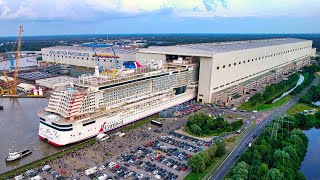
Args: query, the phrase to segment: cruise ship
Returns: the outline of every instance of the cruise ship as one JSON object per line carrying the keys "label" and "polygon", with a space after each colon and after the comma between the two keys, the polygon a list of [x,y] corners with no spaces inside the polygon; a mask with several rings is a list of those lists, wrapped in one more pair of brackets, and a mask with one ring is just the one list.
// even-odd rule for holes
{"label": "cruise ship", "polygon": [[83,75],[66,87],[56,90],[51,94],[48,106],[37,113],[40,119],[39,132],[39,137],[44,140],[56,146],[62,146],[84,140],[95,136],[103,132],[108,132],[135,122],[169,108],[196,98],[199,75],[199,62],[188,59],[180,59],[172,61],[160,63],[155,66],[132,68],[123,68],[110,70],[100,73],[97,65],[94,75]]}

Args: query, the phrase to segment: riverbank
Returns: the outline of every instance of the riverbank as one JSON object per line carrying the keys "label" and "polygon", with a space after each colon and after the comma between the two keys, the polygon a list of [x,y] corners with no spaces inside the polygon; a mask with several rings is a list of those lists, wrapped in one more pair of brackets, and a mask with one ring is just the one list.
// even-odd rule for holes
{"label": "riverbank", "polygon": [[0,179],[5,179],[10,178],[17,175],[22,173],[28,169],[32,169],[42,165],[47,162],[50,161],[54,160],[59,157],[64,155],[65,154],[81,149],[89,145],[91,145],[95,143],[96,141],[95,139],[91,139],[86,141],[68,148],[64,150],[49,156],[36,161],[18,168],[11,171],[9,171],[0,175]]}
{"label": "riverbank", "polygon": [[[0,175],[0,179],[5,179],[20,174],[28,169],[33,169],[40,166],[49,161],[52,161],[64,155],[65,154],[81,149],[85,147],[93,144],[97,141],[93,138],[88,140],[87,140],[78,144],[73,145],[64,149],[62,149],[58,152],[49,156],[43,158],[22,166],[13,170],[4,173]],[[153,115],[155,116],[152,116],[125,127],[120,130],[122,131],[126,131],[133,130],[142,126],[149,123],[152,120],[159,118],[159,116],[157,115]]]}
{"label": "riverbank", "polygon": [[[263,93],[257,93],[250,98],[248,102],[246,102],[242,105],[241,105],[239,109],[250,111],[254,110],[258,110],[259,105],[261,107],[260,110],[265,110],[269,108],[272,108],[273,101],[279,97],[284,93],[297,86],[299,86],[299,80],[303,78],[303,76],[297,73],[295,73],[288,77],[288,80],[284,80],[276,84],[272,84],[267,86],[264,91]],[[279,106],[285,103],[285,102],[281,101],[283,102],[279,104]],[[264,107],[261,105],[265,105]]]}

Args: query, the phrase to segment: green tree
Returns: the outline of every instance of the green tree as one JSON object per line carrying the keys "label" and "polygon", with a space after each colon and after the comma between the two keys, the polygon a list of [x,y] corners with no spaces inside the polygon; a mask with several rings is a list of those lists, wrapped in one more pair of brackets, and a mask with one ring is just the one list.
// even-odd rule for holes
{"label": "green tree", "polygon": [[221,140],[216,143],[217,145],[216,156],[219,157],[223,156],[226,152],[226,144],[224,140]]}
{"label": "green tree", "polygon": [[246,162],[242,161],[238,163],[232,171],[232,175],[231,178],[228,179],[232,180],[247,180],[248,178],[249,170],[249,166]]}
{"label": "green tree", "polygon": [[196,124],[192,124],[190,128],[191,132],[197,135],[201,135],[202,129]]}
{"label": "green tree", "polygon": [[209,157],[211,158],[215,157],[217,149],[217,146],[218,145],[214,144],[210,146],[207,150]]}
{"label": "green tree", "polygon": [[202,172],[204,171],[206,167],[205,162],[202,156],[198,154],[192,156],[191,157],[188,161],[188,165],[193,169],[191,170],[197,173]]}
{"label": "green tree", "polygon": [[273,168],[269,170],[267,174],[267,180],[282,180],[283,176],[283,175],[278,169],[274,168]]}
{"label": "green tree", "polygon": [[269,169],[267,164],[266,163],[262,163],[259,168],[258,176],[259,175],[261,177],[265,177],[267,174]]}
{"label": "green tree", "polygon": [[202,158],[204,161],[206,166],[210,164],[211,160],[210,162],[210,157],[207,151],[201,151],[203,152],[199,153]]}

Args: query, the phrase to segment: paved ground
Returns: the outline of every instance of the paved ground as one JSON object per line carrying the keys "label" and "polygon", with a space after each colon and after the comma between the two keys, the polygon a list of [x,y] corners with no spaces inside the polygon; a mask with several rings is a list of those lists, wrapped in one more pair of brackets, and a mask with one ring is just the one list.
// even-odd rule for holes
{"label": "paved ground", "polygon": [[[238,155],[240,155],[244,152],[247,147],[248,143],[249,143],[255,140],[262,131],[267,124],[268,124],[277,117],[281,116],[283,114],[297,102],[306,92],[310,89],[311,85],[317,85],[318,83],[318,76],[316,76],[316,78],[310,86],[309,86],[292,100],[283,106],[282,106],[271,111],[267,112],[267,116],[256,126],[246,134],[244,138],[243,138],[235,149],[225,160],[218,168],[209,178],[209,179],[214,180],[218,180],[223,179],[223,178],[228,172],[235,162],[237,161]],[[209,174],[208,175],[212,173],[217,167],[213,167]],[[206,176],[202,179],[207,179],[208,177]]]}
{"label": "paved ground", "polygon": [[[114,135],[110,135],[110,139],[84,148],[74,152],[66,154],[59,158],[47,163],[52,167],[52,170],[69,179],[91,179],[87,176],[83,174],[85,170],[92,167],[100,167],[107,162],[114,162],[126,168],[130,171],[155,179],[154,174],[146,171],[145,167],[141,168],[136,165],[129,165],[129,167],[125,167],[123,162],[120,157],[125,154],[131,154],[140,158],[138,160],[145,163],[150,162],[159,168],[163,168],[168,172],[178,175],[178,179],[183,179],[190,171],[190,167],[185,171],[181,170],[179,171],[168,166],[167,163],[163,163],[153,160],[151,156],[155,155],[153,147],[147,147],[147,150],[154,153],[149,153],[144,157],[139,157],[142,155],[135,149],[138,147],[142,147],[151,141],[156,143],[157,139],[162,146],[168,148],[175,148],[179,151],[191,155],[195,153],[187,148],[183,147],[182,148],[172,144],[172,142],[165,142],[159,137],[168,136],[168,132],[172,132],[186,125],[187,117],[183,117],[179,118],[166,119],[162,121],[163,127],[158,127],[150,124],[144,125],[136,129],[125,132],[127,136],[121,137]],[[220,109],[212,107],[208,107],[201,110],[212,115],[219,115],[226,116],[226,114],[233,117],[225,117],[229,121],[234,121],[238,116],[249,123],[245,123],[244,129],[252,123],[251,117],[254,115],[258,115],[251,112],[234,112],[227,109]],[[191,147],[198,148],[207,148],[206,144],[207,142],[182,135],[179,137],[170,135],[169,139],[171,139],[180,143],[184,143]],[[170,156],[165,152],[160,152],[164,159],[171,159],[180,164],[187,164],[187,159],[181,160],[177,160]],[[97,175],[106,174],[113,177],[117,175],[108,168],[97,171]],[[50,180],[54,178],[51,172],[42,172],[38,174],[43,177]],[[238,134],[231,133],[228,135],[222,138],[229,138]],[[213,141],[214,136],[206,139],[208,142]],[[204,143],[202,144],[197,144],[197,141]],[[133,179],[131,176],[125,179]]]}

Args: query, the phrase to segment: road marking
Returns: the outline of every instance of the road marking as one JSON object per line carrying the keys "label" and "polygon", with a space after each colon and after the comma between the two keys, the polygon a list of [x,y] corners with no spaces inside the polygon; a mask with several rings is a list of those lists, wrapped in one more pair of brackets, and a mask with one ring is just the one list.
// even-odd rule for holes
{"label": "road marking", "polygon": [[[223,164],[230,156],[235,150],[239,145],[241,141],[240,139],[240,141],[233,149],[224,160],[221,164],[220,162],[220,164],[216,169],[207,179],[210,179],[213,175]],[[256,127],[254,127],[242,138],[245,138],[251,131],[252,130]],[[237,137],[239,137],[243,134],[244,134],[245,131],[244,131]],[[248,129],[252,126],[254,126],[254,123],[252,123],[250,127]]]}

